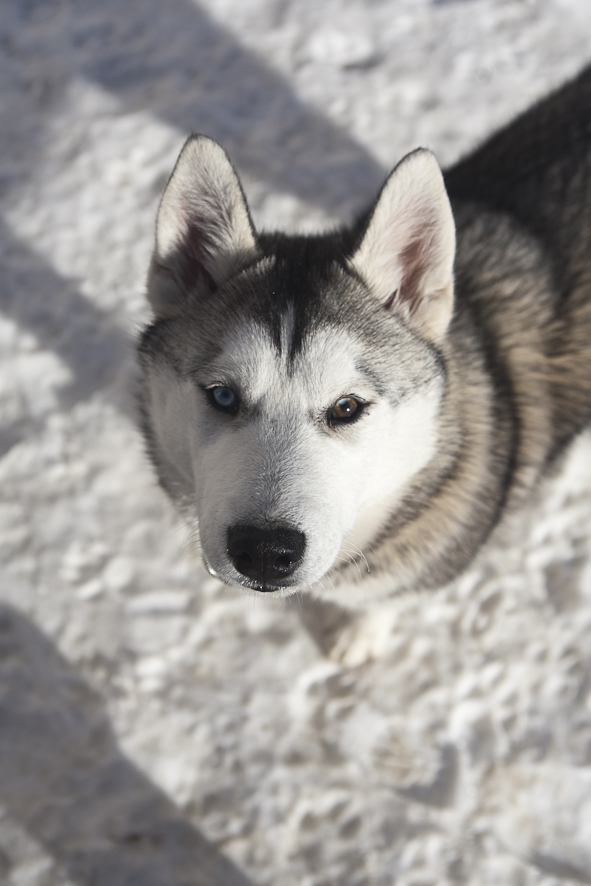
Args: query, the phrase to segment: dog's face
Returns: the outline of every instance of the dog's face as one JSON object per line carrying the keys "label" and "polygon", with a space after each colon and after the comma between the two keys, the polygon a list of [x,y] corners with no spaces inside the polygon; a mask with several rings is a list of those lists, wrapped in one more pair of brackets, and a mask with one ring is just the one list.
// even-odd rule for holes
{"label": "dog's face", "polygon": [[[314,585],[352,553],[371,541],[410,483],[435,455],[445,375],[436,344],[445,333],[451,310],[451,249],[453,262],[453,228],[435,231],[438,206],[421,210],[433,254],[444,255],[449,277],[434,271],[415,233],[397,249],[412,257],[415,278],[406,291],[400,267],[388,267],[378,242],[384,223],[379,217],[383,193],[357,249],[344,258],[339,238],[279,240],[255,236],[234,171],[217,145],[201,138],[188,142],[165,194],[159,215],[157,245],[149,281],[149,295],[158,319],[145,333],[141,348],[144,382],[143,402],[154,459],[164,487],[187,513],[197,521],[204,560],[210,571],[228,584],[283,594]],[[442,187],[433,189],[447,221],[447,202]],[[432,308],[425,312],[420,288],[428,285]]]}

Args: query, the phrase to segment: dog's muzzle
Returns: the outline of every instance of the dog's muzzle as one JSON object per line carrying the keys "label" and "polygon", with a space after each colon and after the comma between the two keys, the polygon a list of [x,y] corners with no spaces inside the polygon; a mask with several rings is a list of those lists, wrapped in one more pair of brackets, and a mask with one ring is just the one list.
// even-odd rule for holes
{"label": "dog's muzzle", "polygon": [[297,530],[283,526],[272,528],[262,528],[246,525],[238,525],[229,528],[227,538],[227,553],[235,569],[249,581],[244,583],[260,591],[272,591],[284,585],[284,580],[292,575],[301,563],[306,545],[305,535]]}

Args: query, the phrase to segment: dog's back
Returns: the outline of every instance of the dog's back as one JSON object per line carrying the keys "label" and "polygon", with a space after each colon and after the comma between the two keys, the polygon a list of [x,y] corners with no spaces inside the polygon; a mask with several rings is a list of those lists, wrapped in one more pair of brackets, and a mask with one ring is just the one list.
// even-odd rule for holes
{"label": "dog's back", "polygon": [[591,70],[589,66],[574,80],[524,114],[490,139],[478,150],[448,171],[445,176],[447,189],[453,204],[468,202],[479,206],[479,211],[491,211],[510,218],[538,243],[549,273],[552,298],[551,316],[543,326],[544,346],[553,416],[554,438],[549,457],[553,457],[591,418]]}

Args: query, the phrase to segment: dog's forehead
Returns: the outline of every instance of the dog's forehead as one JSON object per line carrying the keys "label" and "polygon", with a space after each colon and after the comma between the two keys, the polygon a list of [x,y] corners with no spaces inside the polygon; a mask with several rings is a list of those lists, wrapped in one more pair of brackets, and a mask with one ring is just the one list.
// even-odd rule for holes
{"label": "dog's forehead", "polygon": [[264,326],[255,322],[244,322],[227,335],[215,363],[255,400],[271,393],[298,392],[307,397],[337,396],[352,386],[368,383],[360,368],[362,353],[362,343],[351,333],[341,328],[332,327],[310,330],[294,355],[291,344],[294,330],[293,313],[288,311],[282,316],[280,341]]}

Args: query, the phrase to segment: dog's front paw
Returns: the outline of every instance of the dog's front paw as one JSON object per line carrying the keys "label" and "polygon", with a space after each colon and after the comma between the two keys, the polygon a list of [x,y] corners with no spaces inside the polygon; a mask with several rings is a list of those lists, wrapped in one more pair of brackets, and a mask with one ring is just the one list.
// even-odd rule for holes
{"label": "dog's front paw", "polygon": [[387,648],[393,625],[394,613],[381,608],[365,613],[356,615],[338,634],[332,647],[328,652],[328,657],[333,661],[345,667],[353,668],[359,667],[379,658],[383,655]]}
{"label": "dog's front paw", "polygon": [[345,667],[357,667],[379,658],[386,650],[395,620],[395,612],[391,606],[383,606],[361,613],[344,609],[334,604],[308,597],[300,600],[299,611],[303,623],[317,646],[327,658]]}

